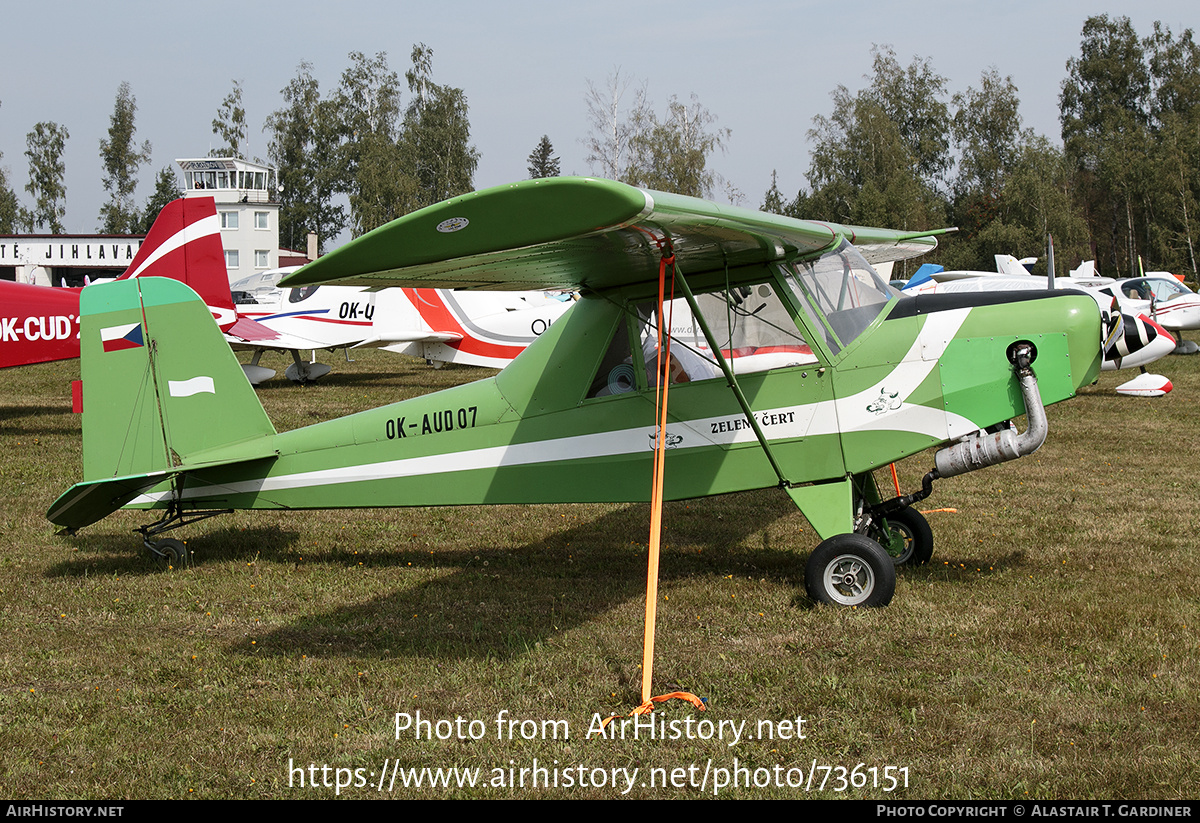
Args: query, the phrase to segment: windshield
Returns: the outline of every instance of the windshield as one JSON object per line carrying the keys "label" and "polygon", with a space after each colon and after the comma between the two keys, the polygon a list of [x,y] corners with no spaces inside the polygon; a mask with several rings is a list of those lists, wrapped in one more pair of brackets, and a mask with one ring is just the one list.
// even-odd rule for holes
{"label": "windshield", "polygon": [[839,247],[815,260],[782,265],[785,279],[815,327],[820,329],[829,348],[835,354],[855,340],[880,313],[888,302],[899,293],[887,284],[851,244],[844,239]]}
{"label": "windshield", "polygon": [[1168,300],[1183,294],[1193,294],[1190,290],[1177,281],[1149,277],[1130,281],[1122,285],[1122,289],[1134,291],[1142,299],[1149,299],[1153,298],[1161,301]]}
{"label": "windshield", "polygon": [[[740,375],[817,363],[816,358],[772,282],[759,282],[697,295],[696,302],[723,357],[733,372]],[[637,386],[636,370],[639,364],[643,367],[647,386],[657,385],[659,316],[653,303],[640,303],[631,317],[641,350],[639,359],[632,350],[625,319],[612,341],[591,386],[588,397],[601,397],[631,391]],[[669,324],[670,344],[670,382],[687,383],[723,377],[722,372],[711,346],[685,299],[678,298],[665,304],[664,313]]]}

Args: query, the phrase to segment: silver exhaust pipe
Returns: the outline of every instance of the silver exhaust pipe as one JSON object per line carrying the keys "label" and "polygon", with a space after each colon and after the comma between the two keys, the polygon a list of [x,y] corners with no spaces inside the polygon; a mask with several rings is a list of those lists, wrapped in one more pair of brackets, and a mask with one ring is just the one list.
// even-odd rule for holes
{"label": "silver exhaust pipe", "polygon": [[935,475],[940,478],[955,476],[1032,454],[1043,444],[1048,433],[1047,417],[1031,364],[1036,356],[1036,350],[1031,343],[1021,342],[1011,345],[1008,353],[1009,359],[1015,365],[1028,420],[1028,427],[1024,433],[1018,434],[1014,426],[992,433],[980,431],[935,454]]}

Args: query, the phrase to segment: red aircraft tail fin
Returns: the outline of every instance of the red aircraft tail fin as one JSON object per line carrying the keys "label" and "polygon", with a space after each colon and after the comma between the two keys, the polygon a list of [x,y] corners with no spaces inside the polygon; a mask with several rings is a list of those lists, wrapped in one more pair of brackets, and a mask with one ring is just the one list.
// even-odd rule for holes
{"label": "red aircraft tail fin", "polygon": [[118,279],[161,276],[184,282],[205,301],[223,331],[237,321],[237,317],[230,290],[215,202],[210,196],[176,199],[163,208],[129,267]]}

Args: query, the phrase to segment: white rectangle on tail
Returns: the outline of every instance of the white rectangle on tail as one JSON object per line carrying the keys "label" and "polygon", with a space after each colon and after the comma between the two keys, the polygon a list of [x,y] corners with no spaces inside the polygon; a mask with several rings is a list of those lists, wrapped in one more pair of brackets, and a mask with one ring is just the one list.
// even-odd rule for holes
{"label": "white rectangle on tail", "polygon": [[205,392],[215,394],[214,380],[207,376],[199,376],[185,381],[168,381],[169,393],[171,397],[186,397]]}

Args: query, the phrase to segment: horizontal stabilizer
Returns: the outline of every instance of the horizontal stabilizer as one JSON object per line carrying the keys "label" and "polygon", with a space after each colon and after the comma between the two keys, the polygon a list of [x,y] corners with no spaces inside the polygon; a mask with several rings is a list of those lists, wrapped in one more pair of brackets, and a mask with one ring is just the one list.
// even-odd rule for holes
{"label": "horizontal stabilizer", "polygon": [[[316,341],[290,334],[279,332],[262,323],[247,317],[239,317],[236,323],[225,332],[225,339],[234,350],[265,349],[284,351],[295,351],[307,349],[316,350],[331,347],[330,341]],[[343,344],[338,344],[332,347],[338,347]]]}
{"label": "horizontal stabilizer", "polygon": [[267,342],[279,340],[280,335],[268,327],[249,318],[239,317],[235,323],[225,332],[228,337],[233,338],[241,342]]}
{"label": "horizontal stabilizer", "polygon": [[78,529],[96,522],[131,502],[136,497],[168,481],[183,477],[189,472],[225,465],[249,462],[277,456],[266,441],[261,440],[251,445],[225,448],[212,455],[197,455],[195,460],[168,470],[82,482],[75,485],[62,494],[48,510],[47,517],[54,524],[71,529]]}
{"label": "horizontal stabilizer", "polygon": [[47,518],[56,525],[71,529],[81,528],[96,522],[125,505],[138,495],[160,484],[170,476],[170,472],[160,471],[153,473],[79,483],[70,488],[57,499],[47,512]]}

